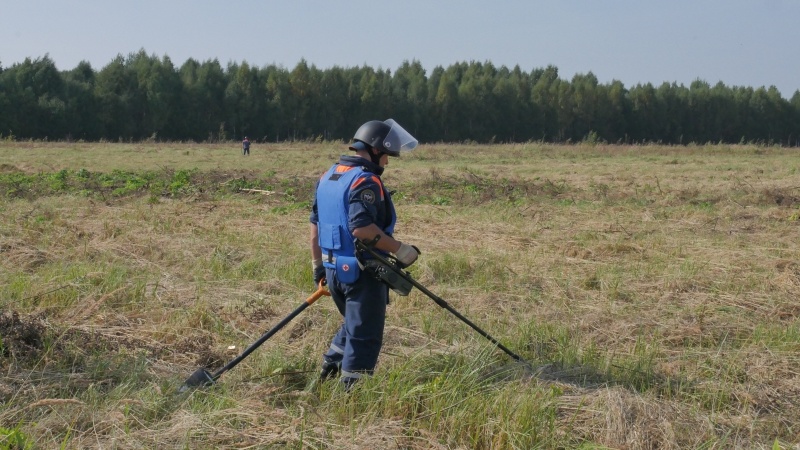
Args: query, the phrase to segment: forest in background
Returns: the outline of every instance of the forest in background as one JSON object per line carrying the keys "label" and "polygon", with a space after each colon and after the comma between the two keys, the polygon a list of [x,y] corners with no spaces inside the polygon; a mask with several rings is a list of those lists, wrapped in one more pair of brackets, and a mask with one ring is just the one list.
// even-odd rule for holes
{"label": "forest in background", "polygon": [[278,65],[256,67],[245,62],[223,65],[216,59],[201,62],[190,58],[178,67],[166,56],[159,57],[142,51],[119,56],[97,71],[85,60],[70,70],[60,71],[48,55],[0,68],[0,138],[13,139],[108,141],[223,141],[248,136],[254,141],[319,140],[349,140],[359,125],[368,120],[394,118],[423,142],[592,142],[686,144],[691,143],[756,143],[791,146],[800,146],[800,90],[786,100],[776,88],[716,85],[697,79],[688,86],[676,83],[624,85],[619,80],[601,84],[593,73],[576,74],[569,80],[560,78],[557,67],[536,68],[527,73],[518,66],[510,68],[472,60],[426,71],[418,61],[407,61],[395,70],[363,66],[320,69],[302,59],[292,70]]}

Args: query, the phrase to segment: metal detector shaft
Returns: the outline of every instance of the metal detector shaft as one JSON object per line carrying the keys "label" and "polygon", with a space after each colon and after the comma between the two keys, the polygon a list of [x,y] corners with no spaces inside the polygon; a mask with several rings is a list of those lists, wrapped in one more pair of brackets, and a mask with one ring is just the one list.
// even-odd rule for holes
{"label": "metal detector shaft", "polygon": [[399,268],[373,249],[357,239],[356,244],[359,249],[367,251],[373,257],[390,268],[398,275],[403,278],[434,301],[438,305],[447,310],[491,342],[501,350],[518,362],[522,362],[528,364],[524,359],[506,347],[496,339],[490,335],[449,305],[447,302],[430,291],[418,282],[406,271]]}
{"label": "metal detector shaft", "polygon": [[303,311],[305,309],[323,296],[329,296],[330,293],[320,285],[317,290],[310,296],[298,307],[291,313],[272,328],[265,333],[256,341],[247,348],[238,356],[223,367],[218,370],[212,375],[212,379],[215,381],[223,374],[237,365],[250,354]]}

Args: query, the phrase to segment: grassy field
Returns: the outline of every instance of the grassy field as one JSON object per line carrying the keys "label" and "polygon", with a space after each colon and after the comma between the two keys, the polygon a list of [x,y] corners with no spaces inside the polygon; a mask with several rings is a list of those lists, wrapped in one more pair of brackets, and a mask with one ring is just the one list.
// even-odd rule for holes
{"label": "grassy field", "polygon": [[254,144],[249,157],[242,157],[237,144],[111,144],[0,142],[0,448],[399,448],[406,449],[497,448],[798,448],[800,441],[800,164],[796,149],[749,146],[687,146],[424,145],[409,156],[391,160],[383,180],[394,193],[400,218],[396,237],[419,246],[423,254],[412,270],[416,279],[539,369],[533,375],[418,291],[391,300],[385,342],[376,374],[350,394],[315,380],[321,355],[341,321],[330,299],[319,300],[212,387],[178,395],[175,391],[197,367],[219,368],[293,310],[312,292],[306,223],[314,180],[345,150],[341,143]]}

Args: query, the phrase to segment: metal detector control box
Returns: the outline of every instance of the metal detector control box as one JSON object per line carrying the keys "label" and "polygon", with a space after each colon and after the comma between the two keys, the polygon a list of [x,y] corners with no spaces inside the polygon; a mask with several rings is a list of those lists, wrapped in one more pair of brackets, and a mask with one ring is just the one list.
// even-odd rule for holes
{"label": "metal detector control box", "polygon": [[[400,296],[407,296],[414,286],[408,273],[403,271],[403,267],[399,261],[392,256],[382,255],[375,251],[373,247],[381,237],[376,235],[375,239],[368,243],[355,239],[354,243],[357,250],[356,256],[363,270],[365,270],[387,285]],[[370,254],[373,259],[366,259],[364,253]]]}
{"label": "metal detector control box", "polygon": [[364,264],[366,271],[374,275],[379,280],[388,285],[393,291],[402,296],[407,296],[413,288],[413,285],[406,279],[398,275],[397,271],[402,269],[397,268],[396,271],[386,265],[388,264],[378,260],[373,259],[371,260],[367,260]]}

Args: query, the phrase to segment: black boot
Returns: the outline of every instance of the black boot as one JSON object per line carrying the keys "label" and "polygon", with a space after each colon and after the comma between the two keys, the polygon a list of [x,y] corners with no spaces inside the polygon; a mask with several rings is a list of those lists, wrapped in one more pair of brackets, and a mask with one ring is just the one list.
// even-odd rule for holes
{"label": "black boot", "polygon": [[355,387],[359,381],[360,379],[358,378],[348,377],[344,377],[339,380],[340,385],[344,388],[345,392],[350,393]]}
{"label": "black boot", "polygon": [[341,368],[341,362],[329,361],[325,360],[322,365],[320,373],[320,379],[324,381],[325,380],[337,378],[340,372]]}

